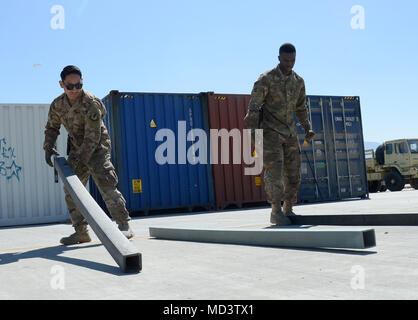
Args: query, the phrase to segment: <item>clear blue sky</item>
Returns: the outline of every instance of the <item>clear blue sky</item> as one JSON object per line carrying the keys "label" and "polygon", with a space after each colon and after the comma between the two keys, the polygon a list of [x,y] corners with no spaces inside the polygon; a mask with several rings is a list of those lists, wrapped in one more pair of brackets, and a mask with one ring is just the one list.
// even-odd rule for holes
{"label": "clear blue sky", "polygon": [[[60,72],[65,65],[74,64],[82,68],[85,88],[102,99],[110,90],[158,92],[192,92],[213,91],[221,93],[250,93],[253,84],[260,74],[276,66],[279,46],[284,42],[292,42],[297,48],[296,70],[305,80],[308,95],[358,95],[361,99],[364,135],[366,141],[380,141],[405,137],[418,137],[418,18],[418,0],[397,1],[373,0],[325,0],[265,1],[261,0],[189,1],[183,0],[167,1],[29,0],[0,1],[0,103],[49,103],[63,91],[58,84]],[[357,4],[364,8],[364,29],[353,29],[350,22],[355,15],[349,11]],[[64,8],[64,29],[53,29],[50,24],[55,15],[50,9],[56,4]]]}

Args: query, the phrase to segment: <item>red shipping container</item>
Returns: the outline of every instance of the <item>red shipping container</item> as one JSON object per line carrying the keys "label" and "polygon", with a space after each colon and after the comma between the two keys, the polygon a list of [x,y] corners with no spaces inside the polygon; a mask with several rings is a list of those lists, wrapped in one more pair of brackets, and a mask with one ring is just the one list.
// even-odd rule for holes
{"label": "red shipping container", "polygon": [[[244,175],[244,169],[253,166],[244,164],[242,152],[243,148],[243,129],[246,129],[244,118],[247,112],[250,95],[229,94],[216,94],[210,91],[207,95],[209,122],[210,129],[225,129],[229,132],[234,129],[238,129],[240,133],[241,147],[240,164],[233,164],[233,156],[232,137],[229,138],[229,160],[228,164],[222,164],[221,159],[221,138],[218,139],[218,154],[217,165],[212,160],[212,170],[214,183],[215,203],[217,209],[221,210],[227,207],[234,206],[240,208],[247,204],[255,203],[267,205],[267,197],[264,190],[263,175],[263,171],[258,175]],[[212,155],[216,150],[212,149],[211,151]]]}

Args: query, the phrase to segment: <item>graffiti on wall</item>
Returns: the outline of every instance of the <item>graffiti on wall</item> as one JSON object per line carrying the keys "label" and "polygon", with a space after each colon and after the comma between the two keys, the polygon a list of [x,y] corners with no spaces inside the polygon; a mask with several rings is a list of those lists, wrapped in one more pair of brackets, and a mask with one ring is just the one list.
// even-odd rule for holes
{"label": "graffiti on wall", "polygon": [[17,166],[16,161],[15,148],[8,145],[5,138],[0,138],[0,178],[4,177],[8,180],[11,180],[14,176],[20,182],[20,177],[19,175],[23,167]]}

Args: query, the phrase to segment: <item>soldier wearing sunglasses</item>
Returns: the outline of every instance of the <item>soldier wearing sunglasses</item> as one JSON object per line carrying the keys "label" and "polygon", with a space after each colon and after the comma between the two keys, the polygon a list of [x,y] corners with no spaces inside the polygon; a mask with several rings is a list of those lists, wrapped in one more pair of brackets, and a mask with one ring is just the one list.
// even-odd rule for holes
{"label": "soldier wearing sunglasses", "polygon": [[[70,65],[65,67],[61,73],[60,87],[64,89],[64,93],[55,99],[50,106],[47,123],[45,129],[45,138],[43,147],[45,151],[46,163],[52,167],[51,156],[59,154],[54,148],[62,124],[69,134],[70,150],[67,161],[82,183],[86,185],[91,175],[99,189],[109,211],[121,231],[128,239],[134,236],[128,222],[130,218],[125,205],[126,203],[124,198],[117,188],[118,179],[110,159],[111,144],[108,132],[103,122],[106,112],[103,102],[94,95],[83,89],[83,81],[81,72],[78,67]],[[69,193],[64,187],[66,201],[75,233],[67,237],[62,238],[60,242],[64,245],[69,245],[91,241],[87,228],[87,222],[77,208]]]}

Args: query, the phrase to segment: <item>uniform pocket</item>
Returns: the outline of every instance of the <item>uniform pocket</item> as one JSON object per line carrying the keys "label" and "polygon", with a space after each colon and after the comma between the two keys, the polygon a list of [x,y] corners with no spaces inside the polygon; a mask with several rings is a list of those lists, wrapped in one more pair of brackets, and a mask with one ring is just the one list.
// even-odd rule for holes
{"label": "uniform pocket", "polygon": [[118,183],[118,179],[115,171],[114,170],[110,170],[108,171],[96,172],[94,175],[94,180],[95,182],[101,190],[108,190],[110,186],[111,189],[112,188],[116,187]]}

